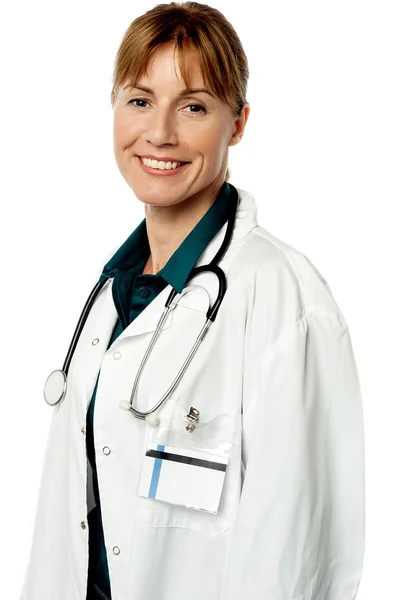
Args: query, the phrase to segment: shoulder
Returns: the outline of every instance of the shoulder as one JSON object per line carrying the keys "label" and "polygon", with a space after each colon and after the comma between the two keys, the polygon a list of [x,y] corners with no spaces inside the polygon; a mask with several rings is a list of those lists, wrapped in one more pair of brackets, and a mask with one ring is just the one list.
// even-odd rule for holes
{"label": "shoulder", "polygon": [[275,315],[279,313],[283,314],[291,321],[299,321],[306,314],[316,314],[329,316],[345,327],[346,323],[343,315],[336,302],[326,279],[307,255],[283,240],[275,236],[258,224],[245,236],[242,244],[233,261],[230,272],[231,278],[241,280],[240,284],[246,286],[249,295],[252,295],[252,304],[258,304],[260,309],[269,311]]}

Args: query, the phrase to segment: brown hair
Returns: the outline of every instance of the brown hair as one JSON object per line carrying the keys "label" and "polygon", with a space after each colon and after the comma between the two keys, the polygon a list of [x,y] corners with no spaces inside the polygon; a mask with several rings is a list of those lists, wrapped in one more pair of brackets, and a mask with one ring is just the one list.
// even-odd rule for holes
{"label": "brown hair", "polygon": [[[111,96],[111,102],[113,106],[120,87],[126,80],[134,84],[146,70],[150,58],[161,44],[173,41],[178,55],[178,64],[185,85],[189,88],[189,55],[184,51],[193,47],[197,50],[199,62],[205,84],[223,101],[229,105],[234,115],[238,117],[246,101],[247,82],[249,75],[248,62],[240,40],[235,30],[220,11],[207,5],[196,2],[172,2],[168,4],[159,4],[134,20],[125,33],[115,58]],[[226,181],[231,176],[227,168]]]}

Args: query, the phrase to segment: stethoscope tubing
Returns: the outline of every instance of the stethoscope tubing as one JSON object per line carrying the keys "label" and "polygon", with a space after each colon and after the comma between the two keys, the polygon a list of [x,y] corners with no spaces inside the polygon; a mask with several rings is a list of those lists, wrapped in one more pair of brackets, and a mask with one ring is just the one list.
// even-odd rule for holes
{"label": "stethoscope tubing", "polygon": [[[119,406],[133,413],[137,418],[142,419],[156,411],[165,401],[177,386],[201,343],[205,337],[211,325],[215,320],[227,289],[227,285],[225,273],[217,264],[225,253],[232,237],[238,204],[238,193],[236,188],[230,184],[230,189],[232,193],[229,207],[230,211],[225,235],[219,250],[209,264],[194,267],[187,278],[185,284],[197,275],[203,272],[213,272],[218,279],[218,292],[216,300],[209,308],[206,314],[206,322],[202,328],[187,357],[174,380],[162,397],[149,411],[143,412],[133,408],[133,403],[141,374],[169,313],[177,305],[172,303],[178,292],[172,289],[165,303],[165,307],[136,375],[129,401],[122,401]],[[102,288],[110,278],[104,278],[96,282],[83,308],[69,346],[62,370],[56,370],[51,373],[46,382],[44,390],[44,396],[47,404],[52,405],[58,404],[61,399],[65,397],[67,386],[67,377],[70,365],[81,334],[92,307]],[[57,389],[56,400],[49,402],[46,390],[50,379],[54,374],[58,380],[61,376],[62,387]],[[56,381],[55,388],[60,385]]]}
{"label": "stethoscope tubing", "polygon": [[92,307],[99,293],[105,284],[109,279],[105,279],[96,283],[91,292],[85,304],[75,329],[67,354],[62,369],[65,374],[68,375],[69,368],[72,358],[77,346],[80,336]]}
{"label": "stethoscope tubing", "polygon": [[140,411],[134,408],[133,404],[139,381],[145,365],[150,355],[169,313],[174,307],[172,304],[173,300],[177,294],[176,290],[172,289],[165,304],[165,309],[159,321],[137,372],[133,385],[130,397],[129,402],[123,401],[120,403],[120,407],[133,413],[136,418],[144,420],[148,416],[158,410],[168,398],[175,389],[182,378],[198,349],[205,337],[211,325],[215,320],[227,289],[227,283],[225,273],[217,264],[221,259],[226,251],[231,239],[234,227],[236,214],[238,203],[238,195],[236,189],[235,192],[227,227],[224,239],[220,248],[215,256],[209,264],[196,267],[191,271],[185,283],[185,285],[194,277],[203,272],[212,272],[217,276],[219,285],[217,297],[212,306],[208,309],[206,316],[206,321],[195,341],[188,355],[173,382],[155,405],[147,411]]}

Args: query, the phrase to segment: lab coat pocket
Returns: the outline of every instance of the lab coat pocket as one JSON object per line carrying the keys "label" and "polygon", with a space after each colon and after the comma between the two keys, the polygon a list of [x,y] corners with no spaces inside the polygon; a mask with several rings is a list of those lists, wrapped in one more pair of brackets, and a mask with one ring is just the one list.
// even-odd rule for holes
{"label": "lab coat pocket", "polygon": [[[226,470],[217,513],[213,514],[185,506],[164,502],[151,498],[139,497],[138,502],[139,519],[142,525],[153,528],[179,528],[196,531],[201,534],[214,538],[226,531],[232,526],[241,488],[241,415],[220,413],[208,420],[198,422],[198,438],[206,441],[206,448],[216,448],[227,444],[229,448],[228,464]],[[180,427],[184,428],[186,424],[184,418],[187,413],[186,409],[177,403],[175,403],[168,418],[168,426],[175,431]],[[147,426],[147,440],[151,438],[151,426]]]}

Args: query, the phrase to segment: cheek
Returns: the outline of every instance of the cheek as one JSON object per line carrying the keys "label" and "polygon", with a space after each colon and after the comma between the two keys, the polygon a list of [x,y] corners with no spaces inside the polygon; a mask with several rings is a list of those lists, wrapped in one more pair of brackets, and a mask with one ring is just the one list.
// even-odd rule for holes
{"label": "cheek", "polygon": [[197,132],[197,147],[201,152],[205,156],[213,157],[213,159],[222,158],[226,151],[230,139],[231,123],[227,123],[224,119],[214,119],[205,127],[201,128],[201,130]]}
{"label": "cheek", "polygon": [[192,148],[196,148],[203,156],[206,161],[207,158],[214,160],[223,157],[226,150],[227,142],[226,129],[220,126],[215,126],[213,123],[213,126],[208,128],[204,128],[194,136],[192,136],[191,141]]}
{"label": "cheek", "polygon": [[224,159],[227,150],[227,146],[225,138],[222,134],[212,140],[209,140],[206,153],[204,153],[205,161],[211,162],[217,170],[219,169]]}
{"label": "cheek", "polygon": [[113,128],[115,147],[124,147],[127,143],[128,145],[134,140],[136,128],[133,120],[122,113],[118,113],[114,115],[114,121]]}

